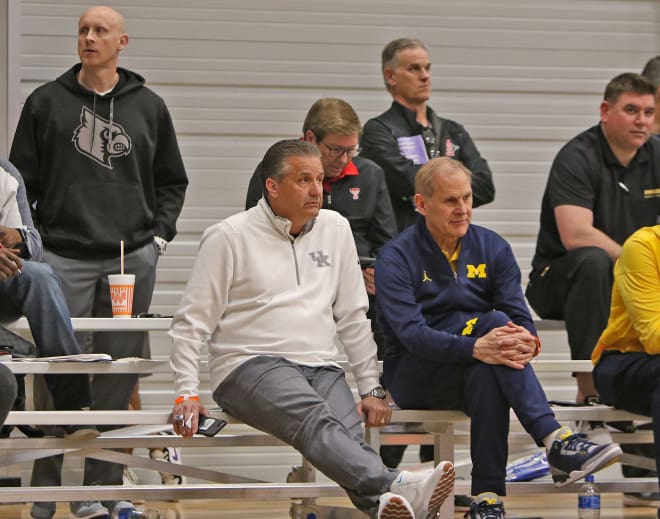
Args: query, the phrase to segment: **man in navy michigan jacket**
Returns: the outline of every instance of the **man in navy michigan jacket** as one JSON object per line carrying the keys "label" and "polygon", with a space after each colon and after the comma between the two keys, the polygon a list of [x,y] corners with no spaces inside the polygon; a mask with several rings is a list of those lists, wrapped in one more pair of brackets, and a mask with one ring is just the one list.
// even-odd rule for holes
{"label": "man in navy michigan jacket", "polygon": [[529,363],[540,350],[540,343],[522,292],[520,272],[509,244],[493,231],[471,224],[472,202],[471,172],[460,162],[444,156],[425,163],[416,175],[414,201],[420,216],[417,221],[382,248],[376,262],[376,283],[378,311],[385,340],[384,381],[395,402],[402,408],[462,409],[471,417],[472,492],[474,496],[469,514],[471,518],[504,518],[504,507],[498,496],[504,495],[510,409],[514,410],[522,425],[539,446],[546,446],[554,482],[562,486],[613,463],[621,456],[621,449],[615,444],[599,445],[559,424],[548,404],[544,392]]}

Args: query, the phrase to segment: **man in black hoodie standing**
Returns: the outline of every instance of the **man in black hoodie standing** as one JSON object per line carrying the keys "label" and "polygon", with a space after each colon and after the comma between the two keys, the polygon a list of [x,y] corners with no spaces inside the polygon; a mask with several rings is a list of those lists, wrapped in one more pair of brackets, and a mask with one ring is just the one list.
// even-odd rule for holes
{"label": "man in black hoodie standing", "polygon": [[[81,61],[55,80],[36,89],[26,100],[13,141],[10,158],[23,175],[35,222],[44,243],[44,258],[62,279],[64,292],[73,317],[108,317],[112,316],[107,276],[120,271],[120,240],[125,242],[125,272],[135,274],[134,313],[148,311],[153,290],[158,256],[176,233],[176,221],[183,204],[187,181],[171,118],[163,100],[144,85],[144,77],[118,66],[119,55],[128,42],[122,15],[109,7],[95,6],[82,13],[78,26],[78,53]],[[95,409],[126,409],[136,380],[134,375],[104,375],[94,377],[92,387]],[[80,342],[84,350],[110,354],[114,358],[139,356],[143,353],[144,335],[140,333],[96,334]],[[88,458],[85,468],[84,484],[121,484],[123,466]],[[61,458],[53,465],[53,458],[35,464],[35,484],[48,485],[59,484]],[[103,517],[122,503],[85,503],[74,508],[75,517]],[[50,519],[54,512],[54,506],[33,507],[33,517]]]}

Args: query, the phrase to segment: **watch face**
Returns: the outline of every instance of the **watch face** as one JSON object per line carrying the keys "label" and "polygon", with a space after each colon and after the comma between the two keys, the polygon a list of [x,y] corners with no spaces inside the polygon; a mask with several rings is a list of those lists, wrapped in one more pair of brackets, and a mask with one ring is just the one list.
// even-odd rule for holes
{"label": "watch face", "polygon": [[386,397],[386,392],[383,387],[379,386],[369,391],[368,393],[359,395],[362,398],[368,397],[373,397],[378,398],[384,400]]}

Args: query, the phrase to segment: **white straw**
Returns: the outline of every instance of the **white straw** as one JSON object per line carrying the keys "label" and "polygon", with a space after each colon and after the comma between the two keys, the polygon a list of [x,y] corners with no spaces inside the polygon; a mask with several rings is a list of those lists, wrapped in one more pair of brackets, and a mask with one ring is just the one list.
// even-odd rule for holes
{"label": "white straw", "polygon": [[123,276],[124,272],[124,242],[122,239],[120,242],[120,267],[121,273]]}

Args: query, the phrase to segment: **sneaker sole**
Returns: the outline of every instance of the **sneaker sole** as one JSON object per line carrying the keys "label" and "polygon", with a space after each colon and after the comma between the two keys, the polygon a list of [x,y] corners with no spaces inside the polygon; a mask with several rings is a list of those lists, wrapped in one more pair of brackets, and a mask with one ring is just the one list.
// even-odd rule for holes
{"label": "sneaker sole", "polygon": [[556,487],[562,487],[581,479],[588,475],[599,471],[619,461],[622,455],[622,449],[616,444],[611,444],[600,452],[593,458],[588,461],[587,465],[578,470],[573,471],[569,474],[553,475],[554,483]]}
{"label": "sneaker sole", "polygon": [[452,492],[454,487],[455,471],[453,464],[450,462],[441,462],[441,468],[439,471],[439,477],[432,494],[427,507],[427,512],[426,519],[434,519],[442,505]]}
{"label": "sneaker sole", "polygon": [[378,515],[378,519],[415,519],[414,513],[409,508],[401,497],[396,495],[393,495],[389,497],[388,501]]}

